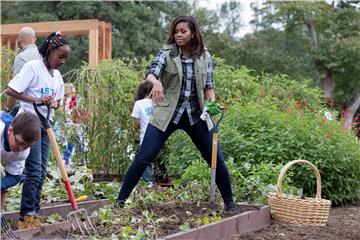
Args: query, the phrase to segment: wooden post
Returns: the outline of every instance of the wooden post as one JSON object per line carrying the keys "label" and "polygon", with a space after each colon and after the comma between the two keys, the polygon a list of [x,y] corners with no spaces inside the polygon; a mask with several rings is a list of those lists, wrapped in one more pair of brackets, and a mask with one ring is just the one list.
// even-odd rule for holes
{"label": "wooden post", "polygon": [[106,23],[105,40],[105,52],[106,50],[105,57],[107,59],[111,59],[112,57],[112,24],[110,23]]}
{"label": "wooden post", "polygon": [[90,30],[89,33],[89,63],[92,67],[93,66],[97,65],[98,61],[98,31],[97,29],[95,30]]}
{"label": "wooden post", "polygon": [[48,36],[52,32],[61,31],[65,37],[70,36],[88,35],[89,39],[89,58],[88,60],[90,65],[94,66],[99,63],[100,60],[105,59],[110,59],[111,57],[112,46],[111,31],[111,23],[106,23],[102,21],[98,21],[97,19],[90,19],[88,20],[55,21],[32,23],[2,24],[0,29],[1,45],[13,49],[18,48],[17,37],[19,32],[22,27],[27,26],[33,28],[37,37]]}

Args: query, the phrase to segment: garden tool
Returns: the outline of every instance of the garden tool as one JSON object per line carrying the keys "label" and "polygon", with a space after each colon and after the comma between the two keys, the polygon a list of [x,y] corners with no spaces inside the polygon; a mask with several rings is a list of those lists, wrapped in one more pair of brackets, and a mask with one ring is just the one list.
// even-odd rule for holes
{"label": "garden tool", "polygon": [[214,126],[214,130],[212,138],[212,150],[211,169],[211,176],[210,195],[210,203],[214,203],[215,197],[215,184],[216,174],[217,158],[218,138],[218,128],[219,124],[223,117],[224,113],[224,109],[225,108],[221,107],[221,115],[218,121],[215,123],[213,119],[209,113],[209,116]]}
{"label": "garden tool", "polygon": [[8,223],[5,218],[5,217],[0,214],[1,222],[1,239],[11,239],[15,240],[18,239]]}
{"label": "garden tool", "polygon": [[33,103],[34,108],[42,123],[47,132],[50,142],[52,151],[54,155],[61,175],[64,182],[67,193],[73,210],[67,215],[67,219],[71,224],[73,230],[79,230],[84,236],[85,232],[89,235],[96,234],[96,230],[91,221],[85,208],[80,209],[78,208],[68,177],[68,175],[65,168],[63,159],[62,158],[57,144],[56,139],[49,120],[50,110],[50,106],[47,106],[47,114],[46,118],[40,113],[37,106],[42,106],[45,104],[41,103],[39,104]]}

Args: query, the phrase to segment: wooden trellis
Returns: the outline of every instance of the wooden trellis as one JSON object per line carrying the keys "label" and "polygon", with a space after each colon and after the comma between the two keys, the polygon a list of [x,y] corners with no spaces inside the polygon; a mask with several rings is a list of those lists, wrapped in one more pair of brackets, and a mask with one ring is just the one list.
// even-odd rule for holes
{"label": "wooden trellis", "polygon": [[18,43],[17,39],[20,29],[25,26],[28,26],[34,29],[36,37],[46,37],[52,32],[57,31],[61,31],[65,37],[70,36],[88,35],[89,39],[89,49],[88,60],[90,65],[95,66],[103,59],[111,59],[112,45],[112,24],[97,20],[98,19],[92,19],[88,20],[59,21],[47,22],[28,23],[6,24],[1,25],[0,33],[1,37],[1,44],[13,49],[18,48]]}

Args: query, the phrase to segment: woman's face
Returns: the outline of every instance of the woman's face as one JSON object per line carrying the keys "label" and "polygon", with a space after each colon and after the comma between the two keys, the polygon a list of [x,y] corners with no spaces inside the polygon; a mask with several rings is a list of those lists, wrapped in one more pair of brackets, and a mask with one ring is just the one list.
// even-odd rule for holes
{"label": "woman's face", "polygon": [[65,61],[69,55],[70,51],[70,49],[69,45],[64,45],[54,49],[52,49],[49,54],[47,60],[51,68],[56,69],[60,68],[65,62]]}
{"label": "woman's face", "polygon": [[189,25],[187,22],[180,22],[175,26],[174,37],[175,41],[178,46],[181,47],[185,47],[189,45],[194,35],[195,34],[191,32]]}

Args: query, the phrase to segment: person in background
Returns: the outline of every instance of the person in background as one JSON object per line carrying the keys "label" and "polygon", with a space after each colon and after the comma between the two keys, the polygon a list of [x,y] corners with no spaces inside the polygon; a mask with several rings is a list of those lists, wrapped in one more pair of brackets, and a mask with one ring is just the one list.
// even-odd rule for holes
{"label": "person in background", "polygon": [[[37,59],[41,59],[41,56],[36,45],[35,46],[36,41],[35,32],[31,27],[25,26],[19,31],[18,38],[18,42],[22,49],[16,56],[14,60],[13,69],[13,76],[19,73],[24,64],[32,60]],[[16,98],[9,96],[5,105],[5,111],[10,113],[12,116],[16,116],[20,105]]]}
{"label": "person in background", "polygon": [[[33,103],[42,103],[46,106],[39,106],[39,110],[42,115],[46,116],[48,106],[57,109],[64,96],[64,83],[61,75],[58,69],[64,64],[70,53],[70,48],[68,43],[60,32],[54,32],[48,36],[38,49],[43,59],[28,61],[21,70],[8,84],[7,94],[20,100],[20,107],[19,112],[25,112],[27,111],[35,113]],[[25,164],[25,177],[23,185],[20,210],[19,229],[37,227],[41,225],[43,219],[39,217],[41,194],[43,182],[46,176],[48,159],[50,154],[50,142],[46,131],[43,127],[41,131],[41,136],[31,148],[30,153]],[[54,114],[54,109],[51,109],[49,120],[52,121]]]}
{"label": "person in background", "polygon": [[32,146],[40,136],[41,127],[41,123],[37,115],[30,112],[24,112],[19,114],[14,118],[9,114],[5,112],[1,113],[0,127],[1,143],[0,141],[1,155],[1,161],[5,163],[5,170],[0,163],[1,173],[1,179],[0,183],[1,187],[1,211],[4,209],[6,193],[8,189],[18,184],[22,178],[22,175],[25,164],[25,160],[28,156],[30,151],[30,146]]}
{"label": "person in background", "polygon": [[[148,81],[144,81],[139,85],[136,96],[134,107],[131,115],[134,119],[135,124],[140,130],[140,144],[141,146],[145,133],[146,129],[148,125],[150,117],[152,113],[153,107],[151,98],[148,98],[153,86],[152,83]],[[142,179],[149,183],[153,184],[154,178],[152,173],[151,164],[145,170],[142,176]]]}
{"label": "person in background", "polygon": [[67,118],[70,118],[65,120],[68,121],[72,122],[73,120],[71,119],[73,110],[75,110],[77,106],[77,97],[76,90],[75,86],[71,83],[67,83],[65,84],[64,103],[64,111],[66,115]]}
{"label": "person in background", "polygon": [[[215,101],[212,58],[204,46],[199,26],[195,18],[191,16],[177,16],[171,24],[167,44],[161,49],[148,69],[146,79],[154,84],[150,96],[154,104],[153,113],[147,128],[140,150],[126,173],[124,180],[117,199],[116,207],[123,207],[126,200],[130,195],[145,170],[159,153],[161,148],[172,133],[179,129],[187,133],[210,167],[211,162],[213,125],[209,117],[204,120],[200,118],[204,108],[204,100]],[[237,211],[233,198],[229,174],[225,165],[220,146],[218,143],[217,157],[216,182],[225,204],[225,211]]]}

